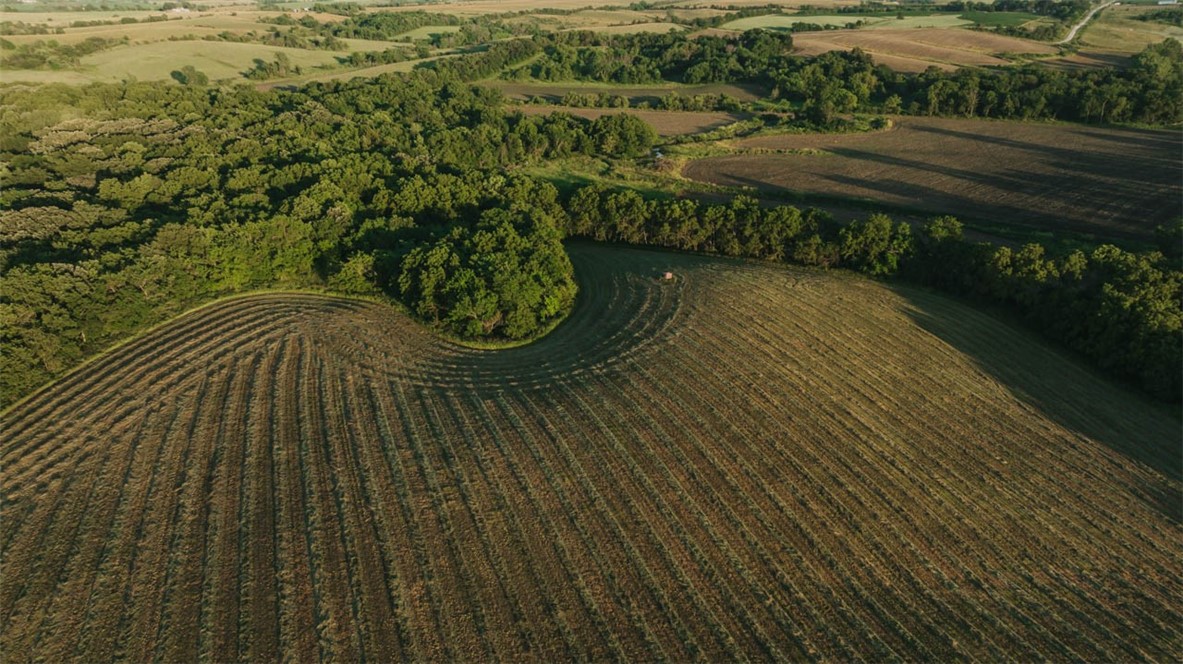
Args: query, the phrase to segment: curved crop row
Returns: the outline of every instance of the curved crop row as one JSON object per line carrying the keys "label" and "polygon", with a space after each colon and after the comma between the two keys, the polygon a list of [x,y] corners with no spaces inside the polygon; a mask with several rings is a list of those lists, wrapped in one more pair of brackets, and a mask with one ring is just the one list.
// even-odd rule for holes
{"label": "curved crop row", "polygon": [[548,337],[516,349],[484,352],[439,341],[390,308],[317,296],[276,294],[226,301],[183,317],[93,362],[5,414],[0,457],[0,648],[9,660],[541,660],[1174,660],[1183,655],[1183,588],[1176,420],[996,319],[939,296],[851,277],[655,252],[577,246],[571,249],[583,290],[575,312]]}

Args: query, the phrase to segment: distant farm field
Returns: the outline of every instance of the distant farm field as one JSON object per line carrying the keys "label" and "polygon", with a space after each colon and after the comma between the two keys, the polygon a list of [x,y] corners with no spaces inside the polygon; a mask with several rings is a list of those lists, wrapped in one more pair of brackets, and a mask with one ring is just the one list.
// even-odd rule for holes
{"label": "distant farm field", "polygon": [[974,22],[952,14],[941,14],[929,16],[907,16],[903,18],[885,14],[873,15],[835,14],[833,15],[769,15],[745,18],[727,23],[720,27],[740,31],[755,29],[789,29],[796,24],[815,24],[825,26],[842,26],[861,21],[865,24],[862,29],[948,28],[970,25]]}
{"label": "distant farm field", "polygon": [[1129,6],[1111,7],[1101,11],[1095,20],[1082,31],[1080,41],[1085,51],[1094,50],[1110,53],[1133,54],[1139,52],[1149,45],[1158,43],[1170,38],[1183,41],[1183,27],[1157,22],[1134,20],[1134,16],[1160,8],[1152,6]]}
{"label": "distant farm field", "polygon": [[[215,36],[224,32],[240,34],[250,31],[265,32],[272,26],[237,17],[228,17],[217,18],[167,21],[124,25],[120,24],[70,28],[60,35],[16,35],[3,37],[16,44],[53,40],[63,44],[74,44],[94,37],[117,40],[126,36],[131,42],[136,43],[193,37]],[[0,20],[4,20],[4,16],[0,13]]]}
{"label": "distant farm field", "polygon": [[311,661],[747,661],[1035,661],[1177,661],[1183,653],[1183,607],[1178,420],[995,318],[942,296],[845,275],[653,252],[574,246],[582,298],[571,318],[544,340],[510,351],[476,351],[443,343],[385,306],[317,296],[278,294],[227,300],[181,318],[83,367],[4,415],[0,450],[0,646],[11,661]]}
{"label": "distant farm field", "polygon": [[997,26],[1018,27],[1029,23],[1046,20],[1039,15],[1026,12],[986,11],[974,11],[961,14],[962,17],[982,26]]}
{"label": "distant farm field", "polygon": [[425,26],[399,35],[400,39],[409,40],[428,39],[435,35],[454,33],[460,31],[460,26]]}
{"label": "distant farm field", "polygon": [[1144,240],[1151,238],[1155,227],[1183,214],[1183,164],[1178,157],[1183,146],[1183,134],[1173,130],[1108,129],[1083,126],[912,117],[899,119],[892,130],[861,134],[767,136],[736,141],[731,146],[746,153],[700,159],[687,164],[685,176],[713,183],[869,200],[915,210],[958,215],[970,219]]}
{"label": "distant farm field", "polygon": [[595,119],[605,115],[624,113],[636,116],[651,126],[661,136],[674,136],[697,133],[712,130],[739,121],[742,117],[735,114],[720,112],[692,112],[628,109],[596,108],[580,108],[544,105],[521,105],[506,107],[509,112],[518,111],[528,115],[536,115],[562,112],[589,119]]}
{"label": "distant farm field", "polygon": [[899,29],[895,30],[843,30],[801,33],[794,34],[794,46],[799,54],[812,55],[833,50],[848,50],[857,47],[869,52],[877,61],[900,71],[919,72],[930,66],[949,68],[964,66],[1006,65],[1010,61],[1000,56],[1008,54],[1052,55],[1058,53],[1055,47],[1035,41],[985,32],[960,29]]}
{"label": "distant farm field", "polygon": [[[229,78],[241,79],[241,73],[252,68],[256,59],[271,61],[281,52],[287,55],[293,64],[305,68],[336,63],[337,52],[278,47],[249,43],[198,41],[166,41],[112,48],[82,58],[82,69],[77,72],[60,72],[94,81],[118,81],[130,77],[140,80],[169,80],[171,72],[185,65],[192,65],[214,80]],[[5,81],[38,81],[52,78],[57,72],[15,70],[3,72]]]}

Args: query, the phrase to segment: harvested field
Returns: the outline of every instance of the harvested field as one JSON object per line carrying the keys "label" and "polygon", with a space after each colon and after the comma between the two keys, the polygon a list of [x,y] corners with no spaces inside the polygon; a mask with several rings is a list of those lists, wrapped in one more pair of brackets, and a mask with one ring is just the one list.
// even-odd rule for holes
{"label": "harvested field", "polygon": [[868,52],[879,62],[891,65],[885,58],[894,58],[897,64],[905,64],[900,59],[921,63],[901,71],[921,71],[929,65],[946,66],[964,66],[1003,65],[1009,62],[998,55],[1007,53],[1045,55],[1058,53],[1056,48],[1040,42],[990,33],[958,29],[920,29],[889,30],[840,30],[794,34],[794,46],[799,54],[814,55],[833,50],[849,50],[857,46]]}
{"label": "harvested field", "polygon": [[571,318],[539,343],[507,351],[476,351],[443,343],[388,307],[318,296],[278,294],[228,300],[187,315],[83,367],[4,415],[0,478],[0,646],[11,661],[603,660],[930,660],[1173,661],[1183,656],[1183,553],[1180,548],[1178,421],[1004,323],[948,298],[845,275],[643,251],[577,246],[572,251],[583,292]]}
{"label": "harvested field", "polygon": [[528,115],[542,115],[558,112],[569,113],[576,116],[592,120],[610,114],[626,113],[636,116],[650,125],[661,136],[672,136],[699,133],[727,125],[743,119],[740,115],[720,112],[694,112],[601,108],[583,108],[543,105],[520,105],[506,107],[510,112],[519,111]]}
{"label": "harvested field", "polygon": [[102,25],[67,29],[63,35],[17,35],[3,37],[13,43],[20,44],[51,40],[64,44],[75,44],[93,37],[117,40],[127,36],[132,43],[142,43],[172,39],[213,37],[223,32],[238,34],[250,31],[265,32],[272,26],[245,20],[222,21],[204,20],[168,20],[170,21],[127,25]]}
{"label": "harvested field", "polygon": [[897,119],[895,128],[877,133],[767,136],[736,141],[732,146],[747,153],[701,159],[687,164],[684,175],[699,181],[873,201],[914,210],[957,215],[965,219],[1089,233],[1102,237],[1149,240],[1157,226],[1183,214],[1183,164],[1179,159],[1183,135],[1177,131],[1094,128],[1088,126],[911,117]]}

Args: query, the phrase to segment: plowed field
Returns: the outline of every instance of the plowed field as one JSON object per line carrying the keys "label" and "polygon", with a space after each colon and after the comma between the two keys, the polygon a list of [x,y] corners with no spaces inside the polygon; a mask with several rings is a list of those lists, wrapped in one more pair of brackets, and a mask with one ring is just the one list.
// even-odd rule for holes
{"label": "plowed field", "polygon": [[1183,592],[1177,420],[1090,373],[1005,323],[943,297],[853,277],[659,253],[576,246],[573,251],[583,298],[571,318],[541,342],[509,351],[478,351],[445,344],[383,305],[281,293],[226,301],[189,314],[85,366],[2,416],[0,645],[6,661],[127,661],[691,660],[1177,661],[1183,653]]}
{"label": "plowed field", "polygon": [[812,55],[834,50],[848,50],[857,47],[871,54],[876,62],[904,72],[920,72],[932,65],[947,69],[963,66],[1005,65],[1009,62],[1000,55],[1014,53],[1049,55],[1057,52],[1054,47],[1036,41],[958,28],[916,28],[883,30],[843,30],[799,33],[794,35],[794,44],[799,54]]}
{"label": "plowed field", "polygon": [[952,214],[970,219],[1149,241],[1156,227],[1183,214],[1183,134],[1176,130],[1109,129],[1084,126],[942,118],[902,117],[891,130],[858,134],[820,134],[753,137],[730,144],[737,154],[696,160],[688,164],[684,174],[693,179],[716,183],[867,200],[929,213]]}

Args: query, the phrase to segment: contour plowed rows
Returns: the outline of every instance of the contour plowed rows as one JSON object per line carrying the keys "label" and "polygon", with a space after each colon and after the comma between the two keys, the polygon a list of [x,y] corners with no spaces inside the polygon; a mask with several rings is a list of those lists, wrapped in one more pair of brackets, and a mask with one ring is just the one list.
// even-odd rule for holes
{"label": "contour plowed rows", "polygon": [[0,647],[9,661],[210,660],[675,660],[1176,660],[1183,656],[1183,570],[1177,421],[1003,323],[940,296],[882,286],[859,278],[648,252],[578,246],[572,249],[583,291],[575,313],[545,340],[511,351],[478,351],[441,343],[387,307],[321,297],[279,294],[228,301],[197,311],[89,364],[4,416],[0,461]]}

